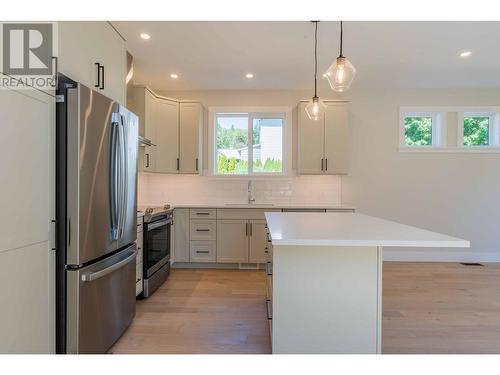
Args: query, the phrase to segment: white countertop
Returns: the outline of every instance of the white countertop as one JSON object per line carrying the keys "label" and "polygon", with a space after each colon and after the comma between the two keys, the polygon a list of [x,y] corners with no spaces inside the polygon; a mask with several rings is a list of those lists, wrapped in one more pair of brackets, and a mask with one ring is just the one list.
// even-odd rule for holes
{"label": "white countertop", "polygon": [[273,245],[351,246],[411,247],[470,247],[470,242],[465,240],[378,218],[356,213],[291,213],[269,212],[265,214]]}
{"label": "white countertop", "polygon": [[351,205],[339,205],[325,204],[317,205],[319,204],[296,203],[285,203],[267,204],[263,203],[261,204],[257,203],[253,204],[237,203],[210,203],[212,204],[204,203],[171,203],[172,208],[220,208],[257,209],[332,209],[349,210],[353,210],[356,208]]}

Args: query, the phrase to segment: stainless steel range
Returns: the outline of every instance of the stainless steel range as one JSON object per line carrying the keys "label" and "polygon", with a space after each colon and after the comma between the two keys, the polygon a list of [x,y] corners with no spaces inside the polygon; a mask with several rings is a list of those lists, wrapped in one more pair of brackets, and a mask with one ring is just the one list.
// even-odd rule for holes
{"label": "stainless steel range", "polygon": [[162,207],[143,207],[138,210],[145,212],[144,219],[143,268],[144,281],[143,296],[145,299],[155,292],[166,280],[170,272],[170,255],[171,233],[171,228],[173,217],[173,211],[168,204]]}

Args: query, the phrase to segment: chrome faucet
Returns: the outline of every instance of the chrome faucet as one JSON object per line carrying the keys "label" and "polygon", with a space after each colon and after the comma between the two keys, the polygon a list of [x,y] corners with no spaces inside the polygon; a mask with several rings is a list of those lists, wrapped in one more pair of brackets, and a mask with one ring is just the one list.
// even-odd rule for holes
{"label": "chrome faucet", "polygon": [[252,180],[248,180],[247,188],[248,196],[248,204],[252,204],[255,203],[255,198],[253,197]]}

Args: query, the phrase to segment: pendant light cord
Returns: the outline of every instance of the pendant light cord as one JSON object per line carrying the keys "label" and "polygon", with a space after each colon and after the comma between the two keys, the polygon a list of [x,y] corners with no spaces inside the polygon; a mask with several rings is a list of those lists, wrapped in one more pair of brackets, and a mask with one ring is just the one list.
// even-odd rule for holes
{"label": "pendant light cord", "polygon": [[318,22],[320,21],[314,21],[315,25],[315,53],[314,51],[315,57],[314,62],[315,66],[314,71],[314,97],[317,97],[317,53],[317,40],[318,26]]}
{"label": "pendant light cord", "polygon": [[340,53],[339,57],[343,57],[343,23],[344,22],[340,21]]}

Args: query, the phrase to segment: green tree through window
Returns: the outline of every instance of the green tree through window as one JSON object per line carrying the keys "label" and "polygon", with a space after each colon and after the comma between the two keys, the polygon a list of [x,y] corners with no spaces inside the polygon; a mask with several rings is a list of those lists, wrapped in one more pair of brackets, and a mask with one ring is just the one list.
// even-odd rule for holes
{"label": "green tree through window", "polygon": [[464,132],[463,134],[464,146],[485,146],[489,144],[489,117],[464,117]]}
{"label": "green tree through window", "polygon": [[408,146],[428,146],[432,145],[432,117],[405,117],[404,124],[404,144]]}

